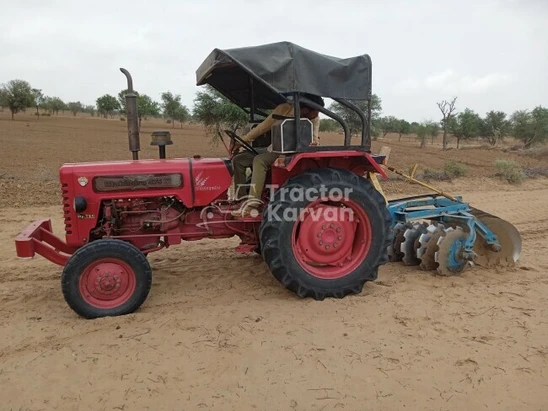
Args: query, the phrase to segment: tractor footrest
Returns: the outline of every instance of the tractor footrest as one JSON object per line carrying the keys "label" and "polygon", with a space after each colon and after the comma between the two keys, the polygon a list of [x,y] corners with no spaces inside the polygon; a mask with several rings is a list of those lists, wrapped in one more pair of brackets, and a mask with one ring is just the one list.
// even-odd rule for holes
{"label": "tractor footrest", "polygon": [[69,258],[76,250],[74,247],[69,246],[52,233],[51,219],[42,219],[32,223],[23,230],[15,239],[16,251],[18,257],[23,258],[30,258],[34,257],[36,253],[57,264],[63,266],[66,264]]}

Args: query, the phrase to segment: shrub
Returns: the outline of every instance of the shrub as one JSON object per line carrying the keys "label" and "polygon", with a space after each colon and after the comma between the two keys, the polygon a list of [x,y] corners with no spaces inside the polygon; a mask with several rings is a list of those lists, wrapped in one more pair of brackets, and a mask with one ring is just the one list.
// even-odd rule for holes
{"label": "shrub", "polygon": [[450,179],[464,176],[467,172],[467,168],[464,164],[453,161],[449,161],[444,163],[444,171],[445,173]]}
{"label": "shrub", "polygon": [[548,168],[523,168],[523,172],[525,176],[525,177],[529,178],[544,177],[548,177]]}
{"label": "shrub", "polygon": [[548,158],[548,145],[541,145],[539,146],[535,146],[524,151],[523,154],[537,159]]}
{"label": "shrub", "polygon": [[[416,173],[418,179],[423,179],[427,181],[433,180],[440,181],[450,181],[454,178],[465,176],[467,172],[467,168],[464,164],[453,161],[449,161],[444,164],[443,170],[429,168],[425,168],[422,172]],[[412,167],[409,168],[409,174],[411,173]]]}
{"label": "shrub", "polygon": [[505,179],[512,184],[517,184],[521,183],[525,176],[519,164],[512,160],[500,159],[494,161],[494,165],[496,169],[496,175]]}
{"label": "shrub", "polygon": [[125,121],[126,120],[124,116],[123,118],[121,115],[120,120],[121,121]]}
{"label": "shrub", "polygon": [[450,180],[450,177],[444,172],[446,171],[427,168],[426,168],[422,171],[421,176],[421,178],[428,181],[432,180],[445,181]]}

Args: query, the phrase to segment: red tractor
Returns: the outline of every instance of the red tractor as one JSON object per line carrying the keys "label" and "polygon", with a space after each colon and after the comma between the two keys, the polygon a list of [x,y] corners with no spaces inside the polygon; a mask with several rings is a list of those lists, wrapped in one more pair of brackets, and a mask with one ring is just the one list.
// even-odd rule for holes
{"label": "red tractor", "polygon": [[[376,174],[387,177],[380,165],[384,157],[370,154],[370,111],[364,113],[351,100],[371,100],[371,59],[366,55],[344,59],[319,54],[290,43],[283,42],[255,47],[213,51],[197,70],[197,85],[208,84],[247,112],[252,124],[280,103],[289,102],[295,107],[294,116],[277,121],[270,133],[273,151],[280,155],[269,172],[263,198],[264,206],[259,216],[239,218],[232,215],[228,193],[232,180],[231,158],[165,158],[165,147],[172,143],[168,132],[154,132],[152,144],[159,146],[159,159],[137,159],[140,149],[136,101],[131,76],[123,69],[128,81],[127,108],[128,135],[133,160],[65,164],[59,169],[65,227],[65,241],[53,236],[50,219],[38,220],[25,229],[16,239],[17,255],[30,258],[37,253],[63,267],[62,292],[67,303],[78,314],[87,318],[122,315],[135,311],[146,299],[153,281],[147,254],[186,241],[237,236],[242,240],[236,251],[260,253],[275,277],[287,288],[301,297],[311,297],[318,300],[361,292],[365,282],[376,279],[378,266],[387,262],[387,250],[392,240],[392,220],[384,196],[375,188]],[[301,101],[341,123],[344,133],[344,144],[337,146],[310,146],[312,124],[299,116]],[[364,123],[359,144],[352,145],[348,126],[340,116],[306,98],[306,94],[331,98],[355,112]],[[257,147],[245,143],[236,134],[228,132],[229,138],[255,153]]]}

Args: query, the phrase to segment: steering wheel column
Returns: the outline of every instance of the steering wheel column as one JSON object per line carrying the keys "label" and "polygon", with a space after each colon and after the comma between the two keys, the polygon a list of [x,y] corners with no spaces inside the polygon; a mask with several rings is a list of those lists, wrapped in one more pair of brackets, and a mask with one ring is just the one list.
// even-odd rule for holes
{"label": "steering wheel column", "polygon": [[[232,149],[236,143],[240,144],[245,150],[250,152],[256,155],[259,154],[257,150],[253,148],[253,147],[234,132],[230,130],[224,130],[225,134],[231,139],[230,149],[228,150],[232,151]],[[230,153],[228,154],[232,156],[232,152],[228,152]]]}

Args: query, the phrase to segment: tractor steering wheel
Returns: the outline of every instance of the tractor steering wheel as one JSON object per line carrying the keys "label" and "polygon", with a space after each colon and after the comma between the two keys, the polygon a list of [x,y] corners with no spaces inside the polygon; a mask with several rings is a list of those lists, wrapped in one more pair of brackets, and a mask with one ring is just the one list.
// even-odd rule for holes
{"label": "tractor steering wheel", "polygon": [[[245,141],[239,136],[237,134],[230,130],[224,130],[224,131],[231,139],[233,143],[238,142],[245,150],[257,155],[258,154],[259,154],[256,149],[251,146],[250,144]],[[234,144],[229,145],[232,147],[233,145]]]}

